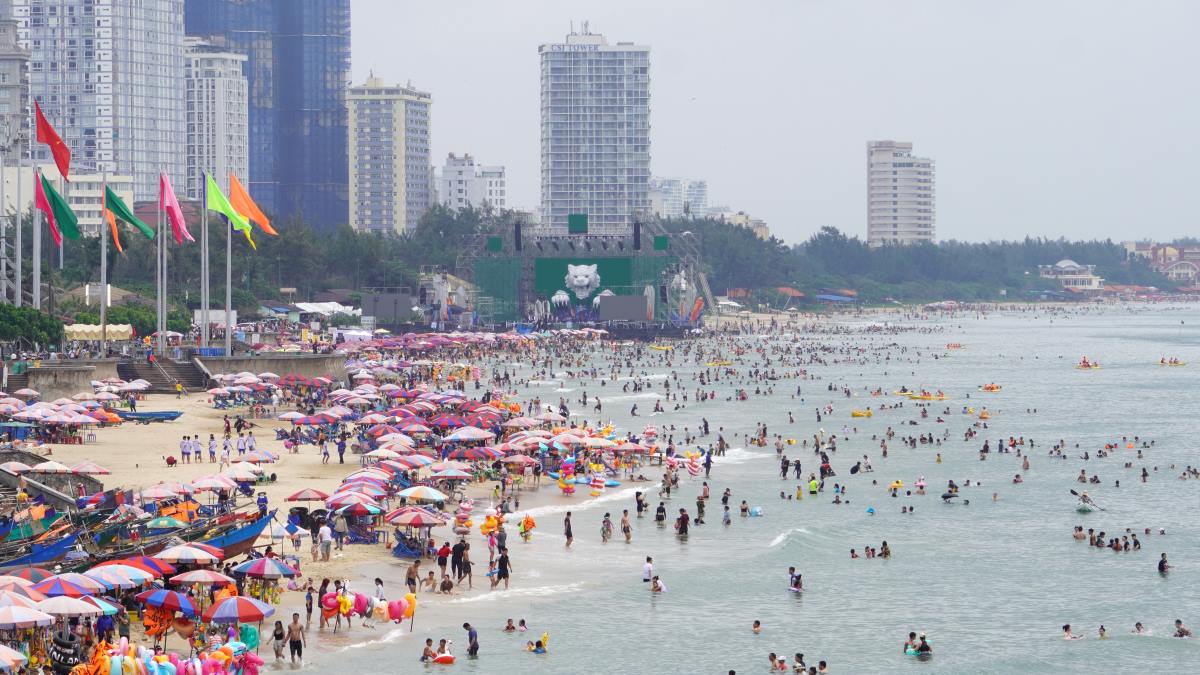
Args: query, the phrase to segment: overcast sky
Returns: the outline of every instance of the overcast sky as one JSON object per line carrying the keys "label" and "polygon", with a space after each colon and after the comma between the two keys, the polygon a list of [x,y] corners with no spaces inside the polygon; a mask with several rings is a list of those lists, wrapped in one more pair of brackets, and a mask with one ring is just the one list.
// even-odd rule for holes
{"label": "overcast sky", "polygon": [[353,74],[357,84],[372,70],[389,82],[410,83],[433,94],[433,163],[440,166],[448,152],[471,152],[479,161],[506,165],[511,206],[535,207],[540,199],[538,44],[563,41],[572,21],[590,20],[590,29],[610,39],[651,45],[652,173],[708,179],[710,201],[765,218],[775,235],[796,243],[826,224],[865,238],[865,142],[870,139],[908,140],[937,163],[937,238],[979,241],[1032,235],[1114,238],[1200,236],[1200,39],[1200,1],[853,1],[462,0],[447,2],[352,1]]}

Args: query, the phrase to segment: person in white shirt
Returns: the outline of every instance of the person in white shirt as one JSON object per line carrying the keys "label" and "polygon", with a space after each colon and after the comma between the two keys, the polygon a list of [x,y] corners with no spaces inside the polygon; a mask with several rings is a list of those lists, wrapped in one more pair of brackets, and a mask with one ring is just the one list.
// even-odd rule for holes
{"label": "person in white shirt", "polygon": [[236,443],[237,453],[240,456],[245,454],[246,450],[246,440],[243,434],[239,433]]}
{"label": "person in white shirt", "polygon": [[333,540],[333,532],[328,523],[328,522],[322,524],[319,530],[318,535],[322,559],[324,561],[329,561]]}
{"label": "person in white shirt", "polygon": [[249,451],[254,451],[256,448],[256,440],[254,436],[252,431],[248,433],[246,440],[246,449]]}
{"label": "person in white shirt", "polygon": [[653,564],[652,557],[647,556],[643,571],[643,582],[648,583],[653,579]]}

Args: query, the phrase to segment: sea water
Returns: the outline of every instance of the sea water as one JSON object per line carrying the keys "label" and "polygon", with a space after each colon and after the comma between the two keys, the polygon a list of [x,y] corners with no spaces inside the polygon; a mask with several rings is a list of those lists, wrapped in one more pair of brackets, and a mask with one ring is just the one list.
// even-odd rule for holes
{"label": "sea water", "polygon": [[[648,417],[654,396],[620,392],[620,385],[567,385],[600,396],[619,429],[639,430],[647,423],[697,429],[706,416],[715,435],[719,426],[735,447],[713,467],[706,521],[681,542],[669,524],[681,506],[693,514],[702,479],[684,476],[668,504],[668,526],[656,528],[651,514],[634,522],[633,544],[600,541],[600,520],[607,511],[618,524],[622,508],[634,512],[633,493],[646,484],[627,483],[592,500],[582,491],[533,510],[539,525],[530,544],[509,535],[514,571],[510,591],[478,592],[443,602],[432,622],[419,610],[413,633],[390,624],[333,641],[313,636],[309,669],[343,672],[419,672],[418,656],[425,638],[453,638],[459,659],[452,671],[480,673],[766,673],[768,653],[803,654],[810,665],[824,658],[835,673],[1195,672],[1200,662],[1200,642],[1170,638],[1174,619],[1200,630],[1200,545],[1196,539],[1200,481],[1177,479],[1185,465],[1200,463],[1196,447],[1200,404],[1195,392],[1200,366],[1200,311],[1192,307],[1136,307],[1063,314],[1030,311],[925,320],[917,324],[940,332],[815,337],[836,345],[893,345],[889,362],[868,351],[864,363],[809,366],[817,380],[777,380],[774,395],[727,402],[734,386],[720,381],[715,400]],[[786,438],[807,439],[820,429],[841,436],[844,425],[857,430],[839,443],[824,493],[798,501],[779,500],[779,491],[794,493],[796,480],[781,480],[775,448],[745,448],[739,439],[761,421]],[[944,390],[951,399],[931,404],[929,418],[918,420],[914,401],[867,419],[850,417],[850,409],[902,401],[889,393],[901,386]],[[1070,537],[1076,524],[1119,536],[1132,527],[1144,547],[1128,554],[1090,548]],[[899,436],[951,430],[943,445],[908,449],[893,440],[886,460],[871,437],[892,426]],[[980,462],[978,448],[1013,435],[1034,440],[1027,473],[1016,455],[992,453]],[[1104,442],[1135,435],[1156,441],[1143,461],[1124,447],[1103,460],[1094,455]],[[936,652],[928,662],[902,655],[901,644],[909,631],[925,631]],[[884,486],[897,478],[909,486],[921,475],[929,482],[926,496],[891,499]],[[992,417],[976,439],[962,440],[970,421],[961,407],[986,405]],[[653,596],[640,578],[648,554],[668,592]],[[849,550],[879,545],[885,539],[893,552],[892,559],[849,559]],[[1071,489],[1086,489],[1107,511],[1079,515]],[[480,631],[480,658],[466,659],[464,620]],[[784,454],[801,458],[805,477],[819,465],[811,449],[793,445]],[[972,483],[952,505],[938,499],[949,479]],[[565,510],[573,513],[575,544],[567,551],[561,533]],[[722,527],[719,496],[730,487],[733,525]],[[563,381],[542,381],[530,388],[551,403]],[[523,645],[550,632],[549,654],[530,655]],[[475,584],[486,587],[483,545],[475,545]],[[850,475],[848,469],[862,454],[869,454],[875,473]],[[739,518],[736,506],[743,500],[766,511],[762,518]],[[506,619],[526,619],[530,631],[506,635],[500,629]],[[803,593],[787,590],[787,567],[804,574]],[[695,364],[674,363],[691,397]],[[1103,478],[1100,485],[1080,485],[1074,480],[1082,468]],[[1100,370],[1080,371],[1073,367],[1082,354],[1103,364]],[[1068,459],[1050,458],[1048,451],[1060,438],[1068,442]],[[1155,571],[1161,551],[1177,566],[1167,577]],[[834,482],[848,486],[847,504],[832,504]],[[1157,366],[1161,355],[1192,362],[1182,369]],[[833,403],[834,413],[817,423],[813,408]],[[825,390],[828,384],[851,386],[854,398]],[[1154,631],[1150,636],[1129,635],[1136,620]],[[1064,622],[1086,640],[1062,641]],[[1000,393],[982,393],[977,387],[993,381],[1004,386]],[[391,587],[402,586],[402,567],[394,566]],[[1151,469],[1149,482],[1138,480],[1141,466]],[[947,352],[947,342],[962,342],[964,349]],[[657,480],[662,471],[648,466],[644,473]],[[1096,639],[1102,623],[1111,638]],[[661,500],[649,489],[651,509]],[[890,395],[868,396],[878,386]],[[790,398],[799,385],[804,401]],[[643,414],[629,417],[634,402]]]}

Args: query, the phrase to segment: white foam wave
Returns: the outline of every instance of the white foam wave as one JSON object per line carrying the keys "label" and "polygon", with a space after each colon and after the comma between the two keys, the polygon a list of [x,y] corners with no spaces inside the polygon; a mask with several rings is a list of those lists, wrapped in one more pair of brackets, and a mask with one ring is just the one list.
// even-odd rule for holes
{"label": "white foam wave", "polygon": [[728,464],[735,465],[744,463],[751,460],[767,458],[771,456],[769,453],[759,452],[754,452],[741,447],[728,448],[725,455],[721,456],[714,455],[714,463],[719,464]]}
{"label": "white foam wave", "polygon": [[600,400],[605,404],[609,404],[614,402],[625,401],[655,399],[660,399],[663,397],[659,394],[654,392],[640,392],[629,394],[622,394],[611,396],[599,396]]}
{"label": "white foam wave", "polygon": [[[580,502],[576,501],[569,501],[574,498],[564,496],[562,503],[543,506],[517,512],[522,517],[526,514],[537,517],[560,513],[582,511],[590,509],[602,504],[627,499],[631,500],[638,491],[646,492],[655,491],[659,488],[659,482],[644,482],[635,487],[630,487],[612,491],[608,491],[600,496]],[[578,485],[576,495],[585,490],[586,486]]]}
{"label": "white foam wave", "polygon": [[388,644],[396,641],[408,633],[403,628],[396,628],[389,631],[377,639],[367,640],[347,645],[337,650],[337,652],[343,652],[349,650],[362,648],[378,644]]}
{"label": "white foam wave", "polygon": [[496,590],[484,594],[461,597],[451,600],[446,604],[457,604],[487,601],[517,597],[544,597],[558,595],[580,590],[584,587],[582,582],[578,582],[570,584],[515,588],[508,590]]}
{"label": "white foam wave", "polygon": [[775,547],[784,543],[794,534],[799,533],[810,533],[806,528],[795,528],[794,529],[786,531],[778,535],[768,544],[768,548]]}

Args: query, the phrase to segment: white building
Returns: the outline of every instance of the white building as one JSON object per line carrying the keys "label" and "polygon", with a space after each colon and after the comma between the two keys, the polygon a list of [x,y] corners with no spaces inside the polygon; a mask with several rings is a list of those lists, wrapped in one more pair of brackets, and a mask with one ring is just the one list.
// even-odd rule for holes
{"label": "white building", "polygon": [[501,166],[487,166],[476,164],[474,158],[469,154],[458,156],[450,152],[441,171],[438,190],[438,200],[444,205],[455,210],[473,206],[477,208],[489,205],[497,209],[503,209],[507,207],[505,168]]}
{"label": "white building", "polygon": [[766,240],[770,239],[771,235],[769,228],[763,219],[753,217],[743,211],[733,211],[729,206],[715,206],[709,208],[701,215],[710,219],[719,220],[731,225],[745,227],[751,230],[759,239]]}
{"label": "white building", "polygon": [[700,179],[654,177],[650,182],[650,196],[652,212],[664,218],[702,217],[708,209],[708,198],[707,181]]}
{"label": "white building", "polygon": [[565,231],[570,215],[586,214],[591,234],[628,234],[636,216],[649,210],[650,132],[649,47],[622,42],[611,46],[602,35],[589,33],[585,22],[583,32],[569,34],[564,43],[544,44],[539,47],[541,79],[541,169],[542,227],[552,231]]}
{"label": "white building", "polygon": [[29,58],[28,52],[19,46],[18,24],[12,17],[12,0],[0,0],[0,151],[5,153],[3,160],[7,163],[15,161],[20,144],[16,142],[19,138],[24,122],[24,115],[27,92],[24,85],[26,68]]}
{"label": "white building", "polygon": [[[185,161],[185,118],[183,50],[184,0],[11,0],[22,47],[30,51],[28,84],[31,98],[38,100],[47,118],[71,150],[74,172],[132,176],[137,200],[157,199],[159,171],[166,171],[176,184],[183,184]],[[36,161],[50,160],[47,146],[34,144]]]}
{"label": "white building", "polygon": [[868,244],[872,246],[932,242],[935,238],[935,172],[933,159],[913,156],[912,143],[884,140],[867,142],[867,155]]}
{"label": "white building", "polygon": [[348,89],[350,151],[350,224],[354,229],[378,232],[402,232],[415,228],[420,218],[433,205],[435,188],[430,155],[431,129],[431,95],[408,86],[386,85],[372,74],[364,84]]}
{"label": "white building", "polygon": [[1103,289],[1105,284],[1105,279],[1094,274],[1095,265],[1082,265],[1070,259],[1063,259],[1053,265],[1039,265],[1039,277],[1055,280],[1065,289],[1075,291],[1099,291]]}
{"label": "white building", "polygon": [[[109,187],[132,209],[134,205],[133,180],[132,176],[112,175],[104,176],[100,174],[73,172],[68,186],[64,188],[59,172],[54,162],[40,163],[41,171],[65,197],[78,219],[81,233],[86,236],[97,236],[103,222],[100,212],[101,186],[106,178]],[[18,170],[17,166],[6,165],[3,171],[4,191],[4,213],[18,211],[17,199],[18,177],[20,181],[20,191],[26,208],[30,208],[34,188],[33,169],[27,166]],[[135,231],[122,228],[122,236]]]}
{"label": "white building", "polygon": [[211,173],[223,190],[228,190],[230,173],[236,174],[243,185],[250,183],[248,172],[248,90],[244,67],[247,57],[215,46],[199,38],[186,37],[185,44],[187,150],[186,165],[186,195],[192,199],[199,199],[203,192],[204,172]]}

